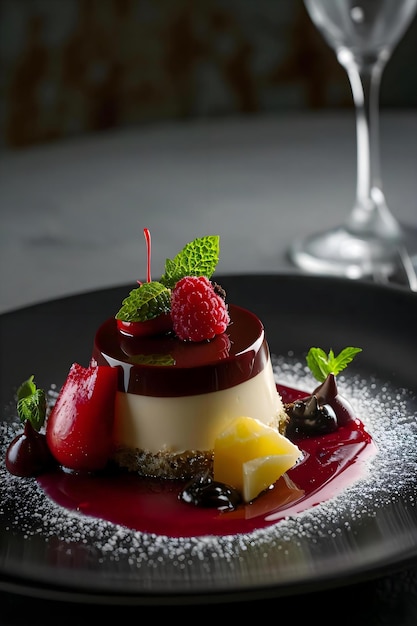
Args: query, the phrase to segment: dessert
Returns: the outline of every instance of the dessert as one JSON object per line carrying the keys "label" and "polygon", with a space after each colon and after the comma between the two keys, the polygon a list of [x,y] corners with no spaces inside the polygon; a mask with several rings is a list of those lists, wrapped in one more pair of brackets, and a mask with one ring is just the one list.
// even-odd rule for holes
{"label": "dessert", "polygon": [[[119,373],[115,404],[113,457],[119,465],[142,474],[170,478],[191,478],[199,471],[211,469],[215,437],[236,417],[248,415],[274,428],[284,424],[286,416],[282,401],[277,391],[263,325],[256,315],[240,307],[225,303],[225,295],[217,285],[215,290],[209,280],[218,259],[218,237],[204,237],[188,244],[173,261],[167,261],[162,283],[167,289],[149,280],[131,293],[116,316],[105,321],[96,333],[92,357],[97,365],[118,368]],[[151,295],[164,298],[153,317],[143,320],[144,324],[155,323],[164,315],[165,328],[143,332],[136,299],[150,285],[153,289]],[[172,328],[166,318],[171,314]],[[193,276],[204,271],[207,276]],[[130,325],[139,324],[135,332]],[[152,308],[147,300],[146,309]]]}
{"label": "dessert", "polygon": [[[307,363],[320,384],[311,395],[286,389],[285,404],[275,379],[263,324],[254,313],[228,302],[224,290],[211,280],[219,255],[219,238],[211,236],[191,241],[174,259],[166,261],[165,272],[159,281],[152,281],[150,273],[150,233],[145,229],[148,251],[147,281],[131,291],[114,317],[104,321],[95,334],[91,360],[87,367],[73,363],[54,404],[47,408],[44,392],[37,389],[32,376],[18,390],[18,414],[26,428],[11,442],[6,455],[6,466],[10,473],[20,476],[40,476],[41,483],[54,494],[64,479],[63,494],[71,493],[70,476],[92,474],[105,480],[111,474],[131,485],[126,476],[144,480],[140,488],[144,496],[155,491],[146,481],[159,480],[165,484],[161,489],[181,502],[226,511],[249,505],[272,489],[276,496],[267,498],[269,510],[278,510],[282,501],[300,501],[311,488],[308,468],[325,443],[315,443],[324,435],[331,435],[340,428],[340,436],[327,442],[331,448],[357,438],[360,447],[368,446],[369,438],[355,418],[347,401],[339,395],[335,377],[361,349],[347,347],[336,356],[331,349],[327,355],[321,348],[311,348],[307,356]],[[298,486],[285,475],[290,471],[302,478]],[[253,521],[263,504],[244,516]],[[352,464],[353,458],[348,445],[344,463]],[[106,492],[116,489],[112,481]],[[63,468],[65,478],[55,471]]]}
{"label": "dessert", "polygon": [[96,333],[92,358],[101,366],[105,365],[119,368],[118,389],[116,393],[114,430],[115,458],[121,465],[144,474],[175,478],[186,478],[211,465],[215,437],[236,417],[247,415],[276,428],[285,423],[286,415],[282,401],[277,391],[264,329],[258,318],[248,311],[230,304],[229,309],[231,323],[226,332],[205,343],[185,343],[174,335],[161,335],[143,338],[127,338],[119,335],[114,319],[107,320]]}

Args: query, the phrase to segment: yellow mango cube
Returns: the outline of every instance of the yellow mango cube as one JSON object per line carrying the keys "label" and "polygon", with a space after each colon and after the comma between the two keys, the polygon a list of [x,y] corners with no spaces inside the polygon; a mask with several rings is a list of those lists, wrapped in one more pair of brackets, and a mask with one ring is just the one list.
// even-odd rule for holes
{"label": "yellow mango cube", "polygon": [[267,426],[263,422],[247,416],[243,416],[236,419],[221,433],[216,437],[214,445],[214,480],[229,484],[239,490],[245,502],[249,502],[271,485],[289,469],[293,467],[302,454],[299,448],[287,438],[279,433],[277,429]]}
{"label": "yellow mango cube", "polygon": [[242,469],[243,473],[243,490],[242,497],[245,502],[249,502],[273,484],[288,470],[295,464],[294,455],[286,454],[259,457],[243,463]]}

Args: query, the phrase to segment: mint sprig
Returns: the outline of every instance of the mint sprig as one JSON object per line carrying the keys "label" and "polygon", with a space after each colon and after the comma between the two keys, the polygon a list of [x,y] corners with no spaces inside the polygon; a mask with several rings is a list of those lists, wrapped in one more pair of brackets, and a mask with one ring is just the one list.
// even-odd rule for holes
{"label": "mint sprig", "polygon": [[327,355],[323,349],[316,347],[311,347],[306,358],[307,364],[313,375],[319,382],[324,382],[328,375],[331,374],[337,375],[347,366],[362,349],[355,347],[345,347],[336,357],[332,349]]}
{"label": "mint sprig", "polygon": [[211,235],[198,238],[190,242],[172,259],[166,259],[164,273],[159,281],[150,281],[131,291],[128,296],[122,302],[122,306],[116,314],[115,319],[127,322],[144,322],[170,312],[171,306],[171,291],[179,280],[187,276],[204,276],[210,280],[219,260],[220,240],[219,235]]}
{"label": "mint sprig", "polygon": [[216,267],[219,260],[219,252],[220,248],[219,235],[198,238],[189,243],[172,259],[166,259],[164,275],[161,277],[160,282],[169,288],[173,288],[177,282],[186,276],[204,276],[210,279]]}
{"label": "mint sprig", "polygon": [[44,424],[46,415],[47,407],[46,395],[43,389],[38,389],[34,382],[34,378],[33,374],[30,378],[20,385],[17,392],[17,411],[19,419],[22,423],[29,421],[34,429],[39,432]]}
{"label": "mint sprig", "polygon": [[149,320],[170,312],[171,302],[171,293],[169,289],[157,281],[143,283],[143,284],[130,292],[129,296],[122,301],[122,305],[115,317],[116,319],[129,322],[141,322]]}

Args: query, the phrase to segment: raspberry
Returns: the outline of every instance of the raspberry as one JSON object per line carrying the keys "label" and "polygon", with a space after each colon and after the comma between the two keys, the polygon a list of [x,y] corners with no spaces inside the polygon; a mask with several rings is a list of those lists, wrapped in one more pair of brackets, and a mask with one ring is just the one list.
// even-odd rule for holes
{"label": "raspberry", "polygon": [[225,331],[230,321],[228,310],[223,298],[215,292],[211,283],[206,277],[197,277],[187,276],[178,281],[172,292],[171,303],[171,314],[174,332],[180,339],[197,342],[211,339]]}

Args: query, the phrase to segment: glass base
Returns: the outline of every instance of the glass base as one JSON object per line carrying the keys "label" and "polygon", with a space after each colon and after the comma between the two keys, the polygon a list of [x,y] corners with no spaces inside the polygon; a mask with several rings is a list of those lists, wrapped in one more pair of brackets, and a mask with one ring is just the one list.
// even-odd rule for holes
{"label": "glass base", "polygon": [[339,227],[329,231],[311,235],[302,240],[295,241],[289,251],[289,257],[293,264],[308,273],[337,276],[353,279],[361,279],[372,278],[376,275],[383,276],[389,276],[397,270],[398,242],[387,240],[381,240],[373,238],[366,239],[353,234],[343,227]]}

